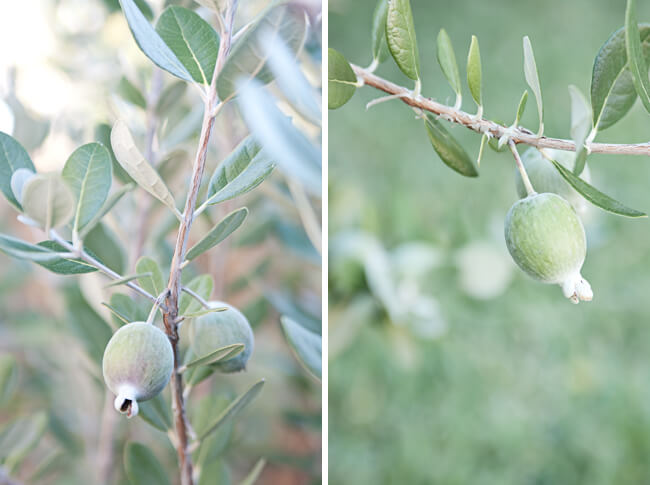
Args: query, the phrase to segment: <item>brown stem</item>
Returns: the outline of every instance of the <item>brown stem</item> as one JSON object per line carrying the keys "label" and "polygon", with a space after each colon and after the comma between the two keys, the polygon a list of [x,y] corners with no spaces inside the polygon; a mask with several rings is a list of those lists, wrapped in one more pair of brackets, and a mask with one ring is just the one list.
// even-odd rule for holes
{"label": "brown stem", "polygon": [[[384,79],[357,65],[351,64],[352,68],[359,79],[365,84],[392,95],[398,96],[401,101],[410,106],[424,110],[441,116],[450,121],[464,126],[479,133],[487,133],[498,139],[507,134],[516,145],[520,143],[541,148],[549,148],[567,151],[575,151],[575,143],[569,140],[543,137],[539,137],[527,129],[518,127],[512,129],[485,118],[480,118],[455,108],[441,104],[431,99],[416,95],[410,90]],[[650,142],[638,144],[587,143],[588,148],[591,152],[632,155],[650,155]]]}
{"label": "brown stem", "polygon": [[177,451],[181,473],[181,485],[193,485],[194,481],[190,446],[189,441],[190,429],[185,410],[182,374],[178,371],[181,365],[178,344],[178,306],[181,289],[182,264],[185,258],[190,229],[195,215],[196,202],[204,170],[209,141],[217,112],[218,97],[216,87],[217,75],[223,66],[230,49],[233,23],[237,0],[232,0],[227,10],[227,20],[224,24],[215,70],[206,101],[199,145],[194,163],[191,181],[171,263],[168,286],[169,292],[163,317],[166,332],[172,345],[174,357],[174,371],[172,375],[172,395],[174,416],[177,438]]}

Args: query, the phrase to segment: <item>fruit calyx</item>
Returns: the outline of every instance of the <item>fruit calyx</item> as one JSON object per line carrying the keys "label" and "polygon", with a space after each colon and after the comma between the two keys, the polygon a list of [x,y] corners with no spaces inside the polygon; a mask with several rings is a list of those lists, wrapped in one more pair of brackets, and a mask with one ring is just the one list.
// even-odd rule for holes
{"label": "fruit calyx", "polygon": [[593,291],[588,281],[582,277],[582,276],[579,272],[569,276],[562,284],[561,284],[564,296],[569,299],[572,303],[577,304],[581,301],[591,301],[593,298]]}
{"label": "fruit calyx", "polygon": [[114,406],[117,411],[123,414],[126,414],[127,418],[131,418],[138,415],[139,409],[137,398],[137,392],[134,386],[124,384],[119,388],[117,397],[114,402]]}

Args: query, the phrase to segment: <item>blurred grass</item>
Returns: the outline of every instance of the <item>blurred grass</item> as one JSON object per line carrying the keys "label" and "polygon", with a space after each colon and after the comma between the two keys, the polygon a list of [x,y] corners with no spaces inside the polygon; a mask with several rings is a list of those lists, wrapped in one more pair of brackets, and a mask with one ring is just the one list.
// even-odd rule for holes
{"label": "blurred grass", "polygon": [[[650,368],[648,364],[650,300],[650,222],[615,217],[595,210],[587,228],[590,245],[583,273],[594,287],[595,301],[577,306],[567,303],[558,287],[536,283],[517,270],[509,289],[493,300],[479,301],[466,296],[459,288],[459,276],[450,257],[425,285],[438,300],[448,325],[447,333],[435,342],[422,342],[385,323],[385,317],[374,315],[348,349],[329,361],[330,483],[556,484],[637,484],[650,482]],[[506,211],[515,200],[512,157],[486,150],[479,179],[463,179],[439,162],[413,112],[394,100],[365,111],[365,103],[381,94],[369,88],[360,88],[347,106],[329,113],[330,238],[352,228],[374,233],[389,249],[411,240],[424,241],[450,254],[472,241],[499,234]],[[568,138],[570,121],[568,84],[575,84],[588,95],[593,59],[601,45],[624,21],[624,2],[592,1],[508,2],[413,0],[413,8],[423,70],[423,94],[453,104],[453,94],[437,66],[435,37],[442,26],[450,33],[463,76],[465,58],[471,35],[478,35],[483,61],[485,111],[487,116],[510,123],[525,85],[522,67],[522,37],[529,34],[535,51],[544,96],[546,135]],[[594,154],[589,159],[595,186],[639,210],[650,211],[650,159]],[[330,0],[329,42],[352,62],[369,65],[370,21],[375,0]],[[638,102],[621,123],[599,135],[598,141],[647,142],[650,119]],[[472,157],[478,152],[479,138],[465,129],[452,129]],[[405,85],[411,84],[389,60],[378,69],[378,74]],[[354,300],[355,295],[333,291],[329,304],[339,309]],[[531,100],[522,124],[536,131],[537,113]],[[650,4],[639,5],[639,20],[650,21]],[[475,111],[465,87],[464,109]],[[352,325],[346,321],[334,321],[330,325]]]}

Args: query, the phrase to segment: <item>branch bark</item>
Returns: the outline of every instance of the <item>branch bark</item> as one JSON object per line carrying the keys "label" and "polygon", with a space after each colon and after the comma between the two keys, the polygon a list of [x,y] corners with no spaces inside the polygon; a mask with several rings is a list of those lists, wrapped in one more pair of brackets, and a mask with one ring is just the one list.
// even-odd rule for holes
{"label": "branch bark", "polygon": [[193,485],[194,479],[189,439],[190,429],[185,410],[182,375],[179,369],[181,365],[178,346],[179,337],[178,328],[178,307],[181,290],[182,263],[185,259],[189,234],[195,215],[196,202],[204,170],[210,136],[220,106],[216,88],[216,81],[230,50],[237,0],[232,0],[227,8],[226,19],[221,30],[221,40],[215,69],[206,101],[199,144],[194,163],[190,185],[177,237],[174,253],[171,264],[168,286],[169,292],[163,317],[166,333],[172,345],[174,357],[174,370],[172,376],[172,396],[175,426],[177,437],[177,451],[181,473],[181,485]]}
{"label": "branch bark", "polygon": [[[478,118],[459,109],[442,104],[420,95],[415,95],[413,91],[393,83],[374,74],[368,70],[357,65],[350,65],[360,81],[367,85],[399,98],[403,102],[409,106],[436,114],[451,122],[461,125],[481,134],[487,133],[498,139],[507,134],[515,144],[524,144],[540,148],[548,148],[569,151],[576,151],[575,143],[570,140],[544,137],[540,137],[525,128],[517,127],[513,129],[484,118]],[[638,144],[621,144],[595,143],[587,143],[588,150],[593,153],[603,153],[650,156],[650,142]]]}

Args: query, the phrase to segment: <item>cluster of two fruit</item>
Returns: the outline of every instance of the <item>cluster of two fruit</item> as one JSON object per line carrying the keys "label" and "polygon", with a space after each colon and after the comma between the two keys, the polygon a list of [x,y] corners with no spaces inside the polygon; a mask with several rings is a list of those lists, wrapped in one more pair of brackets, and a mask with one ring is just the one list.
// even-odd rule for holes
{"label": "cluster of two fruit", "polygon": [[[154,325],[146,322],[132,322],[122,327],[112,336],[105,350],[102,364],[105,383],[116,396],[114,408],[130,417],[137,415],[139,410],[138,403],[154,398],[165,388],[171,377],[174,367],[174,357],[172,347],[168,338],[164,332]],[[244,350],[232,358],[212,364],[218,371],[229,373],[243,370],[252,353],[254,344],[254,335],[248,320],[240,311],[230,305],[220,302],[209,302],[212,308],[226,308],[226,310],[209,313],[195,318],[191,323],[191,345],[193,354],[200,357],[210,354],[215,350],[232,344],[244,344]]]}

